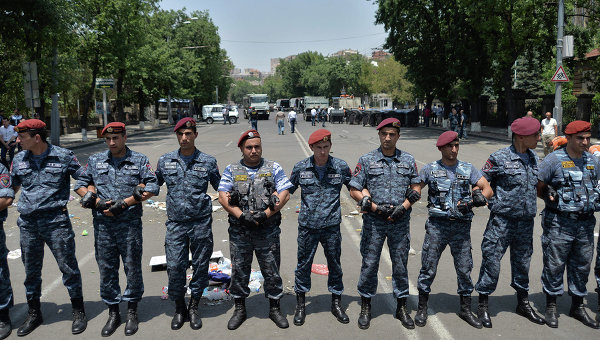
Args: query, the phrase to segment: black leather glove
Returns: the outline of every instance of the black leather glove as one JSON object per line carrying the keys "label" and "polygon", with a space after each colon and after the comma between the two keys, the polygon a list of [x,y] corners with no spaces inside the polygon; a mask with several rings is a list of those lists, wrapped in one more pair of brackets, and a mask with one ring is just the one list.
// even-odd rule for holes
{"label": "black leather glove", "polygon": [[551,198],[552,200],[551,202],[557,203],[558,201],[558,194],[556,190],[550,185],[546,185],[546,186],[544,189],[544,200],[550,201]]}
{"label": "black leather glove", "polygon": [[472,193],[473,202],[473,206],[478,207],[484,206],[487,204],[487,200],[485,196],[483,195],[481,190],[479,189],[475,189]]}
{"label": "black leather glove", "polygon": [[117,216],[121,214],[126,210],[127,210],[129,206],[125,202],[123,199],[118,199],[120,200],[116,200],[112,206],[108,209],[114,216]]}
{"label": "black leather glove", "polygon": [[267,216],[265,212],[263,211],[257,211],[259,212],[254,212],[252,215],[253,220],[260,224],[264,223],[267,220]]}
{"label": "black leather glove", "polygon": [[134,188],[132,196],[133,196],[136,201],[141,202],[142,202],[142,196],[145,191],[145,187],[140,185],[139,185]]}
{"label": "black leather glove", "polygon": [[280,200],[278,196],[274,194],[272,194],[269,199],[269,203],[268,206],[272,211],[274,210],[276,205],[280,202]]}
{"label": "black leather glove", "polygon": [[377,206],[376,212],[380,217],[385,218],[389,217],[393,212],[395,208],[395,207],[389,204],[381,204]]}
{"label": "black leather glove", "polygon": [[101,211],[103,211],[109,209],[114,203],[115,202],[107,203],[107,202],[111,200],[104,199],[100,199],[95,205],[95,209]]}
{"label": "black leather glove", "polygon": [[240,202],[240,195],[239,191],[236,190],[230,193],[229,204],[231,206],[239,206]]}
{"label": "black leather glove", "polygon": [[366,196],[366,194],[358,203],[358,205],[363,212],[371,212],[372,202],[372,200],[370,196]]}
{"label": "black leather glove", "polygon": [[253,228],[257,227],[257,225],[255,221],[251,212],[249,211],[244,211],[240,216],[238,220],[242,226],[244,226],[248,228]]}
{"label": "black leather glove", "polygon": [[404,208],[404,206],[400,204],[401,205],[396,206],[390,216],[391,219],[395,221],[399,220],[405,213],[406,212],[406,208]]}
{"label": "black leather glove", "polygon": [[471,201],[462,201],[457,204],[457,206],[458,210],[463,214],[467,214],[472,211],[473,206],[473,202]]}
{"label": "black leather glove", "polygon": [[83,208],[93,209],[96,205],[97,195],[92,191],[87,191],[85,195],[80,199],[80,203]]}
{"label": "black leather glove", "polygon": [[421,197],[421,194],[415,190],[410,188],[409,188],[406,193],[406,199],[412,204],[413,204],[418,201]]}

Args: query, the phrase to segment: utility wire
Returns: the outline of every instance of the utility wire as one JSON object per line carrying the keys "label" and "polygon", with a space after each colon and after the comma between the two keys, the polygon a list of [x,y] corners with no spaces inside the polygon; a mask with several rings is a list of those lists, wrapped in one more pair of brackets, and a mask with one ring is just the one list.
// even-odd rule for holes
{"label": "utility wire", "polygon": [[236,40],[232,40],[222,39],[221,41],[225,42],[238,43],[242,43],[265,44],[288,44],[305,43],[324,42],[355,39],[374,36],[385,35],[388,33],[375,33],[373,34],[364,35],[358,36],[353,36],[340,38],[328,39],[309,40],[291,41],[264,41]]}

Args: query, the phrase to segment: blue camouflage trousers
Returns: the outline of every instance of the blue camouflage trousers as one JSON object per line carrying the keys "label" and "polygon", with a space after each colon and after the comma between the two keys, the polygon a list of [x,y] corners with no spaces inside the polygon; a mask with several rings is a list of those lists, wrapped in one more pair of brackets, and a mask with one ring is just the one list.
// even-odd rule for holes
{"label": "blue camouflage trousers", "polygon": [[531,256],[533,252],[533,237],[534,219],[523,219],[504,216],[491,213],[483,238],[481,246],[482,252],[482,264],[480,270],[479,278],[475,288],[480,294],[489,295],[493,293],[496,289],[500,272],[501,259],[510,245],[511,281],[511,287],[518,291],[523,291],[527,292],[529,289],[529,272]]}
{"label": "blue camouflage trousers", "polygon": [[543,233],[541,237],[543,256],[542,286],[545,292],[551,295],[562,295],[564,291],[563,277],[566,266],[568,289],[569,295],[582,296],[588,295],[586,286],[591,267],[591,262],[593,258],[595,217],[591,215],[587,218],[579,220],[569,218],[544,209],[542,216]]}
{"label": "blue camouflage trousers", "polygon": [[594,271],[597,284],[596,292],[600,294],[600,237],[597,242],[596,257],[596,263]]}
{"label": "blue camouflage trousers", "polygon": [[431,285],[436,275],[438,263],[441,255],[448,244],[454,261],[454,265],[457,275],[457,293],[462,296],[467,296],[471,294],[473,290],[473,286],[470,274],[473,267],[473,263],[471,251],[471,240],[470,235],[471,221],[455,220],[449,220],[445,218],[441,218],[429,217],[425,224],[426,231],[422,251],[422,265],[418,279],[418,290],[421,292],[430,293],[431,289]]}
{"label": "blue camouflage trousers", "polygon": [[368,215],[363,215],[363,226],[361,235],[360,250],[362,257],[362,262],[359,280],[357,286],[359,294],[363,297],[370,298],[376,295],[378,281],[377,277],[382,249],[386,238],[391,259],[392,265],[392,278],[393,292],[395,299],[409,296],[409,290],[407,266],[408,254],[410,247],[409,218],[405,217],[400,222],[396,223],[380,220]]}
{"label": "blue camouflage trousers", "polygon": [[212,218],[209,214],[205,219],[188,221],[179,221],[167,220],[166,225],[167,229],[165,239],[165,245],[168,279],[168,294],[171,301],[185,296],[186,273],[189,266],[189,253],[191,252],[191,261],[193,272],[189,285],[192,297],[197,298],[201,297],[204,289],[208,286],[209,282],[208,268],[213,249],[213,237],[211,228],[212,222]]}
{"label": "blue camouflage trousers", "polygon": [[75,253],[75,245],[74,234],[67,210],[58,210],[41,212],[29,215],[20,215],[17,221],[20,231],[20,243],[22,254],[22,259],[25,269],[26,277],[24,282],[27,300],[37,299],[41,298],[41,290],[42,280],[41,275],[44,256],[44,243],[48,246],[56,260],[59,268],[63,275],[62,280],[68,291],[70,298],[82,298],[82,280]]}
{"label": "blue camouflage trousers", "polygon": [[328,289],[332,294],[341,295],[343,292],[343,283],[342,278],[343,274],[340,261],[341,253],[341,239],[340,224],[320,229],[315,229],[299,226],[297,239],[298,245],[297,259],[298,263],[295,272],[295,292],[308,292],[311,288],[311,272],[313,260],[319,243],[322,245],[327,262],[329,272],[328,279]]}
{"label": "blue camouflage trousers", "polygon": [[264,284],[265,296],[272,299],[278,299],[282,297],[283,293],[283,286],[281,277],[279,272],[281,259],[280,254],[280,230],[279,225],[262,225],[258,228],[254,228],[250,229],[236,224],[230,224],[229,231],[230,252],[232,265],[232,273],[230,285],[230,294],[235,298],[244,298],[249,296],[251,290],[248,286],[251,272],[251,267],[253,255],[256,255],[261,272],[264,278]]}
{"label": "blue camouflage trousers", "polygon": [[0,222],[0,310],[3,310],[12,307],[14,303],[12,287],[11,288],[10,276],[7,258],[8,252],[6,245],[6,236],[5,232],[3,228],[3,222]]}
{"label": "blue camouflage trousers", "polygon": [[[100,274],[100,296],[107,305],[117,304],[122,301],[137,302],[141,300],[144,290],[141,264],[142,254],[142,223],[141,218],[135,218],[125,221],[109,218],[94,218],[94,229],[95,255]],[[122,295],[119,283],[119,271],[121,259],[122,260],[127,282],[126,288]]]}

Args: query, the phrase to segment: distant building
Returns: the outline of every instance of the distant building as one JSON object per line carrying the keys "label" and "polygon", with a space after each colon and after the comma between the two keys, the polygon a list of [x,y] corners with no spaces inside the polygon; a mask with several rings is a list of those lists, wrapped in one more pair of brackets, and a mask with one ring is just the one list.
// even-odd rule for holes
{"label": "distant building", "polygon": [[282,59],[283,60],[288,61],[292,60],[298,56],[296,55],[292,55],[282,58],[271,58],[271,67],[270,72],[271,74],[275,74],[276,73],[276,69],[280,64]]}
{"label": "distant building", "polygon": [[346,49],[345,50],[341,50],[336,52],[331,55],[335,56],[339,56],[337,57],[346,56],[355,55],[359,54],[359,52],[358,50]]}
{"label": "distant building", "polygon": [[376,50],[372,52],[371,59],[376,60],[382,60],[387,58],[391,56],[391,54],[383,50]]}

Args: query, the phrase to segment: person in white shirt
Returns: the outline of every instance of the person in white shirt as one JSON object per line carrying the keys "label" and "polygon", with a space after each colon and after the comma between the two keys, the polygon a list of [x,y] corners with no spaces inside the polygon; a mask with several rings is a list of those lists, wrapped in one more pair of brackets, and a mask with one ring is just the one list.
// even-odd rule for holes
{"label": "person in white shirt", "polygon": [[[316,119],[317,111],[314,107],[312,110],[311,108],[311,116],[312,126],[315,126],[316,124]],[[320,110],[320,107],[319,108]]]}
{"label": "person in white shirt", "polygon": [[297,115],[293,108],[288,112],[288,121],[290,125],[291,133],[294,133],[295,131],[295,127]]}
{"label": "person in white shirt", "polygon": [[14,155],[14,151],[16,146],[16,139],[18,135],[13,126],[12,126],[7,118],[2,118],[2,126],[0,126],[0,133],[1,161],[8,169],[10,164],[6,158],[7,150],[11,161],[12,161]]}
{"label": "person in white shirt", "polygon": [[556,137],[557,133],[557,121],[553,118],[551,112],[546,112],[546,118],[541,121],[541,128],[542,140],[544,148],[544,154],[545,156],[553,151],[552,140]]}

